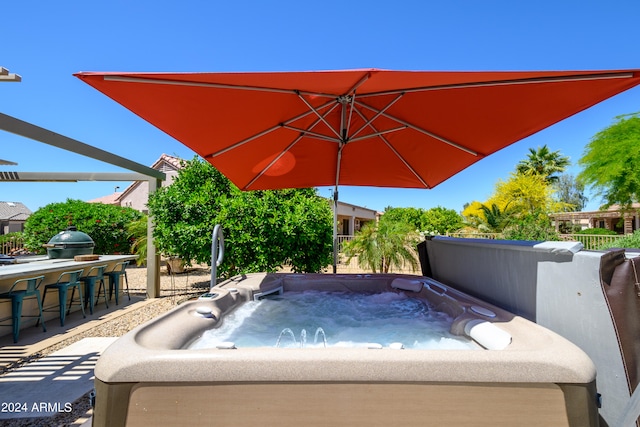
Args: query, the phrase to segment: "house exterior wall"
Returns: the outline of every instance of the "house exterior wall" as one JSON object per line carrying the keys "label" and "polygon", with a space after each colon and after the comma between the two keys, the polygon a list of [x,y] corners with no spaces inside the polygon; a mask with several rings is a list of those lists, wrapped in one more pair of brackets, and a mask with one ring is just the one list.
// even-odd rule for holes
{"label": "house exterior wall", "polygon": [[[364,224],[371,221],[376,221],[377,217],[377,211],[358,206],[345,203],[338,201],[337,217],[338,221],[337,226],[337,232],[341,235],[352,235],[356,232],[359,231]],[[331,204],[332,210],[333,208],[333,204]]]}
{"label": "house exterior wall", "polygon": [[24,231],[24,225],[27,219],[32,213],[25,205],[20,202],[0,202],[0,235],[3,235],[14,232],[20,232]]}
{"label": "house exterior wall", "polygon": [[[149,184],[145,181],[140,182],[134,187],[120,198],[120,205],[126,207],[130,207],[142,212],[148,213],[147,203],[149,194]],[[178,174],[178,171],[174,170],[165,171],[166,176],[166,180],[161,183],[163,187],[170,185]]]}
{"label": "house exterior wall", "polygon": [[623,212],[618,207],[613,207],[605,211],[569,212],[551,214],[550,217],[555,226],[556,231],[560,230],[562,224],[569,224],[580,225],[581,229],[594,228],[603,228],[615,231],[620,234],[629,234],[640,228],[640,216],[638,213],[639,206],[634,205],[632,210]]}
{"label": "house exterior wall", "polygon": [[15,232],[20,232],[24,231],[24,225],[25,221],[2,221],[4,222],[0,222],[0,235],[4,235]]}

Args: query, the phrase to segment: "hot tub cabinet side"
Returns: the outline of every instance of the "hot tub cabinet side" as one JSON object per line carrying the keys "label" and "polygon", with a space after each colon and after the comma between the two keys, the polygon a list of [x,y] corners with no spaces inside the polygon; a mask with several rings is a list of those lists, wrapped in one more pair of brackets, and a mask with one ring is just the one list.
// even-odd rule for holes
{"label": "hot tub cabinet side", "polygon": [[365,382],[201,382],[197,384],[181,382],[129,383],[109,384],[96,380],[96,393],[109,396],[94,407],[93,426],[206,425],[247,427],[279,425],[284,427],[317,426],[369,427],[373,425],[436,426],[554,426],[597,427],[597,414],[584,403],[594,395],[596,385],[536,384],[458,383],[380,382],[371,381]]}
{"label": "hot tub cabinet side", "polygon": [[[630,403],[631,394],[636,390],[640,376],[640,347],[637,343],[640,335],[640,302],[634,273],[640,273],[640,260],[637,253],[623,250],[597,251],[583,250],[580,242],[526,242],[435,237],[423,243],[421,261],[424,271],[437,280],[539,324],[561,335],[580,347],[593,360],[597,370],[597,388],[602,406],[599,411],[603,425],[618,425],[621,416]],[[635,422],[640,426],[640,418]]]}
{"label": "hot tub cabinet side", "polygon": [[[96,403],[93,419],[93,426],[181,425],[192,423],[221,426],[277,425],[281,426],[462,425],[546,425],[580,427],[598,425],[595,391],[595,367],[583,351],[562,337],[525,319],[449,288],[417,276],[371,275],[247,275],[217,285],[214,298],[186,303],[121,337],[102,354],[95,368]],[[512,336],[512,343],[504,350],[414,350],[350,348],[235,348],[187,349],[190,343],[238,304],[259,295],[273,292],[306,289],[362,291],[373,287],[382,290],[410,293],[425,298],[460,317],[469,316],[466,308],[479,305],[496,313],[496,325]],[[210,316],[200,315],[203,304],[210,308]],[[433,290],[423,285],[431,283]]]}

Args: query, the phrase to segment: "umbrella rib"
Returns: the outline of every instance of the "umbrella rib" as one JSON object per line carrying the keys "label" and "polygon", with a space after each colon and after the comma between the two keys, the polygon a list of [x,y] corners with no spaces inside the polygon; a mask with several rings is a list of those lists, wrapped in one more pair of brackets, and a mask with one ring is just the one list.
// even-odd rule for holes
{"label": "umbrella rib", "polygon": [[270,88],[266,87],[242,85],[236,85],[216,83],[200,82],[193,82],[163,79],[156,79],[141,77],[128,77],[113,75],[106,75],[102,77],[106,81],[115,81],[129,83],[138,83],[155,84],[179,86],[204,87],[213,88],[269,92],[287,94],[295,94],[310,95],[335,98],[335,94],[321,93],[289,89]]}
{"label": "umbrella rib", "polygon": [[[383,112],[382,111],[381,115],[389,119],[393,120],[410,128],[440,141],[458,149],[466,152],[474,156],[478,156],[478,153],[470,149],[431,132],[416,126],[408,122]],[[377,113],[379,110],[367,104],[358,101],[358,105],[369,109]]]}
{"label": "umbrella rib", "polygon": [[[368,80],[371,76],[371,72],[367,72],[347,93],[353,93],[350,97],[349,104],[349,115],[345,129],[350,129],[351,121],[353,113],[353,109],[355,102],[357,89]],[[337,99],[344,98],[344,96],[339,98]],[[343,138],[345,137],[343,134]]]}
{"label": "umbrella rib", "polygon": [[355,105],[356,94],[355,91],[351,97],[349,104],[349,115],[346,126],[346,129],[349,129],[351,125],[351,122],[353,114],[354,105]]}
{"label": "umbrella rib", "polygon": [[400,93],[399,95],[390,102],[381,110],[376,113],[372,118],[368,120],[364,117],[361,116],[366,122],[355,132],[352,135],[350,139],[352,139],[359,133],[363,130],[370,124],[374,121],[382,114],[398,101],[404,96],[404,93]]}
{"label": "umbrella rib", "polygon": [[[276,125],[259,133],[238,142],[219,151],[203,156],[205,158],[218,156],[241,146],[245,144],[263,136],[271,132],[286,126],[282,126],[296,121],[309,115],[313,113],[311,111],[307,111],[284,122]],[[321,109],[333,104],[335,103],[331,101],[326,103],[319,107]],[[329,114],[333,109],[337,106],[335,105],[326,113]],[[314,127],[317,122],[315,122],[310,128]]]}
{"label": "umbrella rib", "polygon": [[[406,167],[422,184],[425,188],[430,189],[431,187],[412,166],[408,162],[382,134],[380,134],[379,137],[396,156]],[[374,132],[379,133],[374,125],[371,122],[369,125],[374,131]],[[362,118],[366,120],[363,114],[359,110],[355,110]]]}
{"label": "umbrella rib", "polygon": [[[382,131],[376,131],[375,133],[371,134],[370,134],[356,138],[350,138],[348,142],[349,143],[356,142],[375,137],[383,135],[390,133],[399,131],[407,129],[407,126],[403,126],[395,128],[394,128]],[[375,129],[371,124],[370,126]]]}
{"label": "umbrella rib", "polygon": [[398,89],[386,91],[374,92],[360,95],[360,98],[371,97],[400,93],[404,92],[409,93],[431,91],[468,88],[477,87],[486,87],[512,85],[517,85],[532,84],[548,82],[558,82],[581,81],[617,79],[632,78],[635,74],[627,72],[619,73],[589,74],[580,74],[569,76],[556,76],[521,79],[501,80],[482,82],[459,83],[455,84]]}
{"label": "umbrella rib", "polygon": [[313,132],[309,130],[304,129],[282,124],[281,127],[291,130],[295,131],[300,132],[301,136],[313,137],[313,138],[325,140],[333,142],[338,142],[342,141],[338,138],[333,138],[329,136]]}
{"label": "umbrella rib", "polygon": [[[313,123],[311,124],[307,130],[300,129],[289,126],[283,123],[281,126],[286,128],[301,131],[298,137],[264,168],[246,185],[244,187],[245,190],[251,187],[251,185],[263,176],[266,171],[274,165],[286,153],[305,136],[310,136],[312,137],[316,135],[319,137],[325,137],[323,139],[327,139],[329,138],[322,135],[309,132],[322,120],[318,119]],[[336,104],[325,114],[329,114],[332,110],[336,108],[337,104]],[[340,141],[328,139],[334,143]],[[306,113],[310,115],[310,112]]]}
{"label": "umbrella rib", "polygon": [[[313,132],[310,131],[321,122],[327,123],[323,118],[328,115],[340,105],[333,101],[327,103],[319,108],[323,108],[329,105],[333,104],[331,108],[328,109],[324,116],[318,116],[318,119],[313,123],[306,129],[297,128],[289,125],[288,124],[296,120],[290,120],[287,122],[281,124],[280,126],[288,129],[300,132],[304,136],[314,137],[318,139],[326,140],[332,142],[340,142],[340,139],[334,139],[329,136]],[[312,113],[310,110],[307,115]]]}
{"label": "umbrella rib", "polygon": [[340,136],[339,132],[335,130],[317,110],[297,91],[296,90],[296,95],[301,99],[310,110],[317,115],[320,120],[339,138],[340,138]]}

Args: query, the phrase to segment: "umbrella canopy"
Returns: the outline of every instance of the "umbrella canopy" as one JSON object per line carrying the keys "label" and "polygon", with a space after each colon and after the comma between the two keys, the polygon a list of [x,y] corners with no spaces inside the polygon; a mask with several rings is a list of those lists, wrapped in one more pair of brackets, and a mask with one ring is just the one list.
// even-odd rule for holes
{"label": "umbrella canopy", "polygon": [[202,73],[80,73],[76,76],[189,147],[212,164],[242,190],[313,187],[346,185],[415,188],[431,188],[483,158],[511,144],[640,83],[640,70],[520,72],[435,72],[365,69],[357,70],[301,72]]}

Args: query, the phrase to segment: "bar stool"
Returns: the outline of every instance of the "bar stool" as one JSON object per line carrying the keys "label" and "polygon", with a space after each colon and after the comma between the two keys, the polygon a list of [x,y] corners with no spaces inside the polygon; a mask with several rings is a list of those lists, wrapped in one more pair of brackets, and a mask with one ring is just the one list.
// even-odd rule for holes
{"label": "bar stool", "polygon": [[[0,299],[6,299],[11,300],[12,308],[12,316],[11,316],[13,332],[13,341],[17,344],[19,335],[21,319],[23,317],[38,317],[42,324],[43,332],[47,332],[44,322],[42,301],[41,301],[39,288],[45,276],[36,276],[38,277],[27,278],[16,280],[8,292],[0,293]],[[39,315],[22,315],[23,300],[28,298],[36,298],[39,311]],[[3,322],[10,319],[6,318]],[[8,325],[0,325],[1,326],[10,326]]]}
{"label": "bar stool", "polygon": [[[108,304],[106,296],[106,287],[104,281],[104,271],[107,267],[107,265],[102,265],[100,266],[95,266],[91,268],[86,276],[80,277],[80,279],[85,285],[85,308],[89,305],[90,314],[93,314],[93,306],[98,303],[101,294],[103,295],[106,307],[108,308]],[[99,282],[97,297],[95,294],[95,286],[96,282]],[[94,303],[94,297],[96,298]]]}
{"label": "bar stool", "polygon": [[[47,292],[50,289],[54,289],[58,290],[59,302],[60,326],[64,326],[65,317],[70,313],[72,304],[80,305],[81,310],[84,318],[87,318],[84,309],[84,302],[82,292],[82,288],[80,280],[83,270],[79,270],[63,272],[59,277],[56,283],[47,285],[45,287],[43,298],[43,305],[46,298]],[[72,291],[68,309],[65,311],[67,299],[67,292],[70,287]],[[79,302],[75,303],[73,301],[76,288],[78,289],[79,297]],[[43,311],[56,311],[51,309],[43,309]],[[67,279],[64,280],[66,275]]]}
{"label": "bar stool", "polygon": [[105,273],[109,278],[109,301],[112,297],[114,289],[115,291],[115,302],[117,306],[118,304],[119,292],[120,288],[121,278],[123,275],[125,280],[126,286],[126,292],[130,302],[131,299],[129,293],[128,280],[126,270],[126,266],[128,265],[128,261],[124,261],[126,262],[117,263],[111,271]]}

